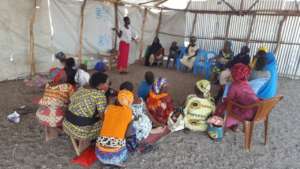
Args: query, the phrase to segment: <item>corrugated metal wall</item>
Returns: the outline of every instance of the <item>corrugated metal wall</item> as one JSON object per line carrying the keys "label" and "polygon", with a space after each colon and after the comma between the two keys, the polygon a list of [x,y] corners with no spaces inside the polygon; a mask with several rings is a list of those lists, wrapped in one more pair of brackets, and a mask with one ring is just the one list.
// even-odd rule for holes
{"label": "corrugated metal wall", "polygon": [[[279,74],[283,77],[294,78],[300,78],[300,45],[284,44],[287,43],[300,43],[300,17],[294,16],[288,16],[283,25],[281,35],[283,44],[281,44],[276,54],[276,58],[278,63],[278,68]],[[195,36],[199,37],[198,46],[203,49],[217,51],[223,47],[224,40],[212,40],[226,37],[226,27],[229,15],[202,14],[198,14],[194,34]],[[250,39],[256,41],[254,40],[264,41],[259,43],[250,41],[249,46],[251,50],[252,57],[260,46],[267,46],[273,53],[277,45],[276,44],[278,33],[280,23],[284,17],[282,16],[265,16],[259,15],[255,17]],[[239,41],[242,39],[247,39],[248,34],[253,16],[246,15],[244,16],[231,16],[228,35],[228,39],[232,41],[235,54],[237,54],[242,46],[247,43]],[[296,6],[294,1],[276,0],[261,0],[251,10],[296,10]],[[189,9],[206,10],[216,10],[227,11],[231,9],[219,0],[210,0],[208,1],[200,1],[192,2]],[[186,36],[191,35],[195,13],[186,13]],[[240,10],[240,0],[227,0],[235,9]],[[249,9],[256,0],[244,0],[244,9]]]}

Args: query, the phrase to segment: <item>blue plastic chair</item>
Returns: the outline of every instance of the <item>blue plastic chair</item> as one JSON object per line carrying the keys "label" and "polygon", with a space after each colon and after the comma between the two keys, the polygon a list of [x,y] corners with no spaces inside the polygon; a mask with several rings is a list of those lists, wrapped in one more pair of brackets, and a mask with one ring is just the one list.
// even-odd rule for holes
{"label": "blue plastic chair", "polygon": [[[216,53],[212,51],[208,51],[208,52],[203,50],[199,50],[196,57],[193,69],[193,72],[195,76],[199,73],[201,74],[205,72],[205,78],[208,79],[210,78],[213,65],[214,65],[214,61],[213,59],[216,55]],[[200,60],[203,60],[201,63]]]}
{"label": "blue plastic chair", "polygon": [[177,57],[176,58],[176,69],[178,70],[182,70],[183,66],[180,61],[183,57],[186,53],[187,55],[187,48],[185,47],[180,47],[179,49],[180,51]]}

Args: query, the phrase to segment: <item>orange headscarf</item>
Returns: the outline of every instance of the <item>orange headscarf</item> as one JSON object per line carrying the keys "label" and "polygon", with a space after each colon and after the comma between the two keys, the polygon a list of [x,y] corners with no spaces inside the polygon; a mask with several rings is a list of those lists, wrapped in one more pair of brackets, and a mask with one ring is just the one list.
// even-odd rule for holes
{"label": "orange headscarf", "polygon": [[123,106],[125,106],[130,107],[132,104],[134,100],[134,96],[133,93],[127,90],[122,90],[120,91],[119,92],[117,98],[118,98],[118,102]]}

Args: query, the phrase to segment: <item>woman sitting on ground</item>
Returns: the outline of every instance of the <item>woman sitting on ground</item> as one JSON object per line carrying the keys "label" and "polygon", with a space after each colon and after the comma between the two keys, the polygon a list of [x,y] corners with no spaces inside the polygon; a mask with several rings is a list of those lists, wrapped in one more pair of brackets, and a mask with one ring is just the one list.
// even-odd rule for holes
{"label": "woman sitting on ground", "polygon": [[89,85],[82,87],[71,96],[69,106],[63,122],[63,128],[66,134],[70,136],[73,139],[79,140],[79,151],[81,152],[90,145],[90,141],[96,138],[98,134],[99,129],[102,124],[103,114],[106,108],[107,102],[106,98],[105,93],[108,89],[109,85],[108,75],[98,72],[92,75],[89,82]]}
{"label": "woman sitting on ground", "polygon": [[184,123],[186,128],[191,130],[194,131],[206,131],[207,129],[207,125],[206,121],[208,117],[211,113],[215,111],[215,105],[212,98],[210,97],[210,93],[211,85],[209,81],[205,80],[201,80],[196,83],[195,90],[195,94],[193,95],[189,95],[187,98],[184,110],[185,117],[184,118]]}
{"label": "woman sitting on ground", "polygon": [[[133,103],[131,107],[132,109],[134,118],[133,122],[133,126],[134,133],[130,133],[133,135],[135,135],[136,139],[140,142],[144,139],[149,135],[152,128],[152,124],[151,121],[148,116],[148,111],[146,107],[145,103],[141,97],[135,95]],[[127,81],[127,82],[122,83],[120,86],[120,90],[127,90],[133,93],[134,93],[134,87],[132,83]]]}
{"label": "woman sitting on ground", "polygon": [[173,67],[175,67],[175,63],[176,63],[177,56],[179,53],[179,47],[177,46],[177,42],[175,41],[173,41],[169,49],[169,53],[166,67],[168,68],[169,66],[170,60],[173,59]]}
{"label": "woman sitting on ground", "polygon": [[168,118],[169,116],[174,110],[173,100],[172,99],[168,92],[168,84],[166,79],[161,77],[157,79],[156,79],[153,85],[152,92],[151,90],[147,101],[147,106],[149,113],[149,117],[151,120],[154,126],[166,126],[167,124]]}
{"label": "woman sitting on ground", "polygon": [[[239,64],[235,64],[231,69],[231,72],[233,80],[232,84],[229,88],[228,94],[224,101],[217,106],[217,111],[213,114],[223,117],[226,110],[227,100],[231,100],[236,103],[243,105],[250,105],[255,103],[259,101],[258,97],[256,95],[252,89],[248,82],[248,77],[250,76],[251,70],[248,65],[243,65],[245,64],[237,63]],[[235,106],[233,106],[233,112],[241,118],[239,119],[246,120],[251,120],[253,117],[256,111],[256,109],[241,109]],[[228,118],[225,124],[227,128],[230,128],[234,130],[237,129],[238,125],[240,122],[235,119],[231,118]]]}
{"label": "woman sitting on ground", "polygon": [[61,131],[64,115],[69,103],[69,99],[75,89],[73,85],[70,84],[65,81],[63,81],[67,79],[61,79],[55,83],[51,82],[46,84],[46,85],[43,97],[40,99],[39,103],[39,107],[36,113],[37,118],[41,124],[45,127],[45,138],[46,142],[57,137],[59,132],[60,131]]}
{"label": "woman sitting on ground", "polygon": [[[67,58],[65,59],[61,59],[61,62],[64,66],[64,68],[60,69],[55,69],[55,68],[50,70],[50,77],[51,81],[55,84],[60,82],[62,79],[62,81],[66,81],[71,84],[75,86],[76,86],[75,78],[76,72],[77,72],[74,58]],[[58,57],[57,55],[58,59],[59,58],[63,56]],[[62,54],[60,53],[59,55],[62,55],[63,53]]]}
{"label": "woman sitting on ground", "polygon": [[146,101],[149,95],[149,93],[152,88],[152,86],[154,82],[155,78],[153,72],[149,71],[147,71],[144,76],[145,80],[143,80],[140,84],[138,88],[138,97],[142,98],[145,102]]}
{"label": "woman sitting on ground", "polygon": [[126,139],[127,133],[131,133],[130,132],[131,123],[133,114],[132,113],[131,106],[133,102],[134,98],[133,93],[127,90],[121,90],[118,94],[117,99],[117,103],[114,105],[109,105],[106,110],[104,114],[104,118],[102,127],[99,134],[96,145],[96,155],[100,162],[106,165],[112,165],[116,166],[123,167],[123,163],[127,160],[127,155],[128,151],[126,147]]}
{"label": "woman sitting on ground", "polygon": [[193,68],[197,53],[196,39],[197,38],[193,36],[193,37],[190,38],[190,40],[189,44],[187,48],[187,54],[183,56],[184,57],[180,60],[181,64],[182,64],[188,68],[190,71]]}
{"label": "woman sitting on ground", "polygon": [[148,46],[147,52],[145,58],[145,66],[153,66],[155,64],[157,65],[162,64],[164,53],[164,48],[162,46],[158,37],[155,37],[151,46],[149,48]]}

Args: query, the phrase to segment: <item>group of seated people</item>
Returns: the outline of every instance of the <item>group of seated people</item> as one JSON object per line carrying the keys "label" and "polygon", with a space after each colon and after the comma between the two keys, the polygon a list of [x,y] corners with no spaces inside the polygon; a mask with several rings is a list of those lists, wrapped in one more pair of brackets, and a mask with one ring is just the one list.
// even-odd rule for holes
{"label": "group of seated people", "polygon": [[[82,64],[80,69],[75,69],[75,62],[73,58],[65,58],[58,53],[57,57],[64,64],[64,68],[51,70],[52,76],[51,81],[47,83],[36,114],[39,123],[45,127],[46,141],[56,138],[61,131],[78,141],[80,152],[94,144],[97,159],[103,164],[119,166],[123,166],[129,152],[133,152],[146,147],[150,144],[149,138],[156,136],[161,137],[169,133],[185,129],[191,131],[207,131],[208,124],[207,120],[212,116],[224,117],[227,100],[232,100],[243,105],[250,104],[276,96],[277,87],[277,75],[275,57],[264,48],[260,48],[250,64],[249,48],[244,46],[239,54],[232,58],[233,52],[226,46],[221,52],[224,57],[219,59],[227,63],[219,67],[219,76],[221,99],[215,100],[211,94],[211,82],[207,80],[199,80],[195,85],[195,93],[187,96],[185,103],[175,107],[172,96],[168,92],[169,85],[167,79],[162,77],[155,78],[154,74],[150,71],[145,73],[145,78],[140,84],[136,93],[132,83],[128,81],[123,82],[117,90],[110,88],[111,83],[108,75],[99,70],[91,74],[85,71]],[[233,107],[233,111],[245,120],[250,120],[255,115],[255,110],[243,110]],[[235,130],[240,122],[233,119],[227,119],[225,126]],[[195,52],[195,45],[191,42],[189,52]],[[186,57],[187,61],[191,59]]]}
{"label": "group of seated people", "polygon": [[[163,47],[160,42],[160,39],[157,37],[155,37],[152,43],[147,49],[144,57],[145,61],[144,65],[147,66],[162,66],[163,64],[165,53],[165,51]],[[179,52],[179,48],[176,41],[173,41],[169,49],[168,59],[167,62],[166,67],[168,67],[170,63],[171,59],[173,59],[173,66],[175,66],[175,61]]]}

